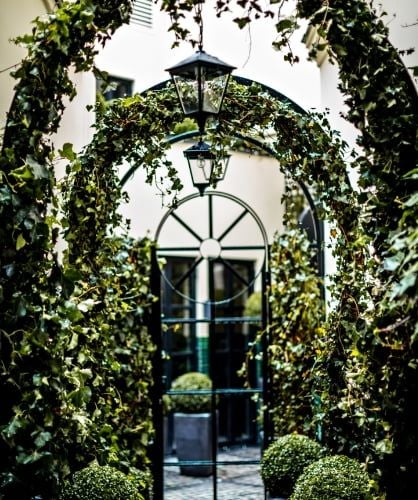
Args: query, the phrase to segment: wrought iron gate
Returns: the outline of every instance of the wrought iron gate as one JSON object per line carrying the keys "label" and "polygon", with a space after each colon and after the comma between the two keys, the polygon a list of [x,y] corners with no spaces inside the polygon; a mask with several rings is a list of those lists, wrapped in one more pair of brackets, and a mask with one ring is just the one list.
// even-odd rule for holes
{"label": "wrought iron gate", "polygon": [[[265,334],[260,350],[261,360],[255,370],[258,380],[252,387],[246,387],[243,380],[240,388],[235,379],[232,387],[225,385],[225,380],[218,374],[221,352],[223,356],[222,368],[227,366],[235,372],[236,364],[230,352],[220,349],[220,338],[226,345],[231,345],[231,333],[238,326],[254,323],[254,318],[227,313],[234,310],[233,305],[242,295],[251,291],[256,279],[261,279],[261,316],[257,318],[258,328],[267,331],[268,315],[268,305],[266,300],[268,249],[267,235],[261,221],[255,212],[241,200],[227,193],[208,191],[203,198],[196,193],[180,201],[176,207],[168,211],[161,221],[156,234],[157,247],[153,254],[152,287],[154,295],[161,297],[161,283],[170,291],[196,304],[199,311],[191,315],[192,308],[186,308],[189,312],[182,317],[162,316],[161,300],[156,301],[153,306],[151,325],[152,332],[157,349],[154,366],[154,414],[156,431],[152,461],[154,476],[154,499],[164,499],[164,467],[187,465],[211,467],[213,499],[217,500],[218,486],[218,466],[257,465],[259,460],[219,461],[218,454],[220,427],[227,440],[234,436],[221,428],[228,429],[228,414],[233,410],[233,401],[242,401],[257,396],[259,409],[268,405],[267,339]],[[208,342],[208,372],[213,384],[211,391],[187,391],[188,395],[204,392],[211,396],[212,461],[184,461],[180,462],[164,461],[163,398],[163,394],[184,394],[184,392],[170,390],[164,371],[163,348],[163,327],[168,328],[173,324],[196,328],[206,325]],[[183,286],[196,270],[206,264],[208,291],[207,297],[190,296],[191,288]],[[186,256],[188,263],[180,274],[166,273],[160,259],[171,255]],[[264,411],[261,427],[263,432],[252,434],[261,446],[265,447],[269,438],[268,412]],[[246,267],[234,265],[233,256],[238,256],[241,262],[245,262],[247,254],[256,258],[257,264],[253,274],[239,272]],[[184,239],[181,245],[169,244],[172,232],[169,227],[173,224],[184,231]],[[226,287],[218,284],[220,270],[224,270],[234,281],[234,286]],[[255,427],[256,416],[254,411],[251,418]],[[196,216],[202,212],[206,215],[204,219]]]}

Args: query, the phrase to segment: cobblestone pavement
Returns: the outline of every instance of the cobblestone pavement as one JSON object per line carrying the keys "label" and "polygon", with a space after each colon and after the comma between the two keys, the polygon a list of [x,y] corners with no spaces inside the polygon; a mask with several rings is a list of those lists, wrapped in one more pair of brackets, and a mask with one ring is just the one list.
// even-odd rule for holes
{"label": "cobblestone pavement", "polygon": [[[217,500],[236,500],[240,499],[255,500],[264,500],[264,488],[259,473],[259,465],[219,465],[218,469],[217,492]],[[213,477],[204,478],[180,475],[179,468],[176,466],[165,466],[164,473],[164,500],[213,500]],[[257,447],[244,447],[225,450],[221,450],[218,454],[218,461],[249,460],[258,460],[260,457],[260,449]],[[176,462],[176,457],[171,457],[166,461],[171,461]]]}

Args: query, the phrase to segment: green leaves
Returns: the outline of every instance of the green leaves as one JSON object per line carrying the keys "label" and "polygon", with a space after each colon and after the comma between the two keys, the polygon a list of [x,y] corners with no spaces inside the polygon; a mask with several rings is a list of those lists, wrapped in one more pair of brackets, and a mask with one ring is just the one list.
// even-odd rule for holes
{"label": "green leaves", "polygon": [[[68,68],[71,64],[78,70],[91,70],[96,52],[96,42],[103,43],[128,15],[132,3],[126,0],[119,2],[80,0],[76,2],[65,2],[47,17],[35,20],[33,33],[18,39],[28,48],[28,55],[15,72],[16,94],[7,121],[0,160],[1,267],[0,284],[0,341],[2,349],[2,369],[0,375],[2,410],[0,472],[0,495],[9,498],[56,498],[59,481],[95,454],[103,460],[117,456],[115,432],[126,432],[115,414],[123,418],[120,406],[135,414],[129,403],[137,398],[135,391],[140,382],[131,382],[132,391],[128,390],[123,404],[115,395],[107,405],[100,400],[108,389],[125,383],[125,378],[139,380],[150,369],[147,357],[153,347],[144,347],[144,356],[140,356],[139,338],[145,339],[140,322],[131,321],[131,329],[124,335],[129,344],[126,353],[136,360],[134,368],[113,352],[122,341],[109,329],[106,343],[99,324],[91,321],[91,317],[98,317],[97,304],[102,301],[108,282],[98,296],[90,297],[81,283],[89,282],[88,289],[97,290],[97,279],[79,263],[62,268],[54,252],[59,225],[69,223],[58,219],[59,201],[55,196],[52,160],[54,156],[47,136],[57,130],[63,109],[63,96],[74,97],[75,90],[68,76]],[[59,154],[71,163],[74,172],[81,167],[70,144],[64,144]],[[99,439],[93,430],[101,425],[102,420],[116,422],[108,439]],[[146,396],[139,419],[145,421],[144,433],[151,432]],[[139,448],[126,444],[127,454],[132,453],[136,461],[143,459],[145,447]],[[115,318],[111,305],[118,306],[117,300],[109,300],[103,310]],[[148,299],[148,287],[143,302],[137,299],[145,312]],[[106,346],[102,359],[95,353]],[[145,250],[138,261],[148,259]],[[80,288],[85,295],[79,298]],[[112,331],[119,332],[113,323]],[[97,395],[90,387],[98,388]]]}
{"label": "green leaves", "polygon": [[36,437],[34,441],[34,443],[37,448],[41,448],[45,446],[52,438],[52,434],[49,432],[39,432]]}
{"label": "green leaves", "polygon": [[[64,270],[58,265],[53,246],[57,231],[55,215],[49,215],[49,208],[59,206],[53,193],[52,152],[45,137],[57,130],[64,107],[62,96],[74,97],[75,91],[66,71],[71,64],[79,71],[92,69],[98,41],[102,45],[129,14],[131,1],[65,2],[46,19],[36,21],[33,34],[19,38],[28,47],[28,56],[15,72],[17,96],[8,117],[0,160],[1,270],[0,278],[2,367],[1,390],[5,422],[0,430],[4,445],[0,463],[2,485],[13,488],[26,478],[27,464],[33,464],[30,495],[53,496],[58,480],[96,455],[101,461],[146,462],[146,446],[152,434],[149,397],[152,345],[142,317],[152,299],[148,288],[150,242],[109,237],[122,222],[117,210],[122,194],[113,166],[123,159],[144,168],[150,183],[169,177],[169,195],[182,188],[175,169],[164,157],[166,137],[181,120],[172,89],[115,103],[102,110],[93,142],[78,156],[67,143],[59,153],[68,161],[68,183],[64,185],[68,255]],[[366,458],[398,495],[404,487],[403,472],[415,471],[416,418],[411,418],[410,396],[416,389],[418,235],[416,146],[416,95],[396,52],[387,40],[387,29],[366,1],[336,0],[331,6],[312,0],[298,0],[297,11],[327,37],[327,46],[339,64],[341,84],[349,110],[347,117],[359,130],[363,156],[353,155],[363,191],[356,195],[347,181],[343,142],[329,127],[325,116],[317,114],[303,115],[266,95],[260,87],[243,88],[231,82],[220,127],[212,134],[214,144],[226,148],[237,131],[250,138],[263,138],[267,129],[276,131],[269,143],[281,166],[295,179],[312,185],[332,225],[332,241],[338,269],[333,286],[334,309],[327,329],[318,328],[317,282],[303,263],[305,252],[285,253],[299,243],[295,235],[288,234],[277,251],[281,262],[272,291],[272,302],[281,319],[271,349],[278,391],[289,400],[276,422],[295,428],[304,424],[309,410],[294,399],[299,390],[308,398],[313,386],[317,429],[331,447]],[[163,9],[170,13],[177,40],[191,36],[181,24],[185,11],[191,11],[199,0],[163,1]],[[242,28],[259,16],[274,16],[256,0],[237,2],[245,11],[236,20]],[[278,37],[273,45],[286,48],[298,19],[281,17],[276,11]],[[228,11],[228,0],[216,2],[217,13]],[[140,443],[136,440],[137,422],[142,422]],[[22,498],[21,491],[6,492],[10,498]],[[393,453],[393,460],[385,462],[384,456]],[[125,290],[136,292],[127,300]],[[284,56],[294,63],[292,52]]]}
{"label": "green leaves", "polygon": [[404,254],[400,252],[395,255],[384,260],[383,265],[384,269],[388,270],[389,271],[393,271],[397,269],[400,265],[402,262],[404,258]]}
{"label": "green leaves", "polygon": [[69,159],[67,160],[74,161],[76,158],[76,154],[74,153],[72,144],[68,143],[65,143],[62,148],[62,149],[58,151],[60,155],[64,158]]}
{"label": "green leaves", "polygon": [[324,304],[321,298],[321,282],[316,269],[312,264],[316,257],[305,232],[297,226],[298,217],[303,208],[304,200],[300,192],[289,188],[283,200],[286,207],[286,230],[276,237],[272,246],[270,263],[271,275],[271,286],[269,292],[269,299],[273,322],[270,328],[269,361],[272,380],[271,392],[274,405],[270,410],[273,422],[275,436],[294,432],[307,433],[314,436],[317,430],[314,425],[316,409],[313,404],[314,381],[316,376],[315,367],[316,359],[322,346],[321,340],[322,332],[321,326],[324,320]]}
{"label": "green leaves", "polygon": [[16,249],[17,251],[24,247],[27,243],[25,239],[22,234],[19,234],[16,241]]}

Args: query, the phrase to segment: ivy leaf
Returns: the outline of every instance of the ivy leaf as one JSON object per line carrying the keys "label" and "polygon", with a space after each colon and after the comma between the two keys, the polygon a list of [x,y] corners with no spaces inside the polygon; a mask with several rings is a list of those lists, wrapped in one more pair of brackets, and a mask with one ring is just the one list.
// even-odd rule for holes
{"label": "ivy leaf", "polygon": [[97,302],[92,299],[87,299],[84,301],[79,303],[78,308],[81,311],[85,313],[91,310]]}
{"label": "ivy leaf", "polygon": [[415,273],[411,272],[406,275],[395,287],[394,285],[393,291],[391,295],[391,299],[393,299],[402,295],[410,288],[414,286],[416,282],[417,276]]}
{"label": "ivy leaf", "polygon": [[400,252],[395,255],[384,260],[383,264],[383,268],[388,271],[395,271],[399,266],[402,262],[404,258],[404,254]]}
{"label": "ivy leaf", "polygon": [[35,445],[39,448],[43,447],[45,444],[51,440],[52,436],[50,432],[40,432],[36,439],[35,440]]}
{"label": "ivy leaf", "polygon": [[418,168],[414,168],[416,169],[413,169],[404,175],[402,178],[407,179],[418,179]]}
{"label": "ivy leaf", "polygon": [[20,232],[16,241],[16,250],[18,251],[22,248],[28,243]]}
{"label": "ivy leaf", "polygon": [[34,176],[32,171],[27,164],[24,165],[15,169],[11,171],[10,175],[21,181],[26,181],[32,179],[33,179]]}
{"label": "ivy leaf", "polygon": [[76,322],[83,318],[83,316],[82,312],[78,309],[74,303],[70,301],[66,301],[64,305],[65,309],[65,314],[70,321],[75,322]]}
{"label": "ivy leaf", "polygon": [[4,187],[0,188],[0,202],[1,204],[5,204],[11,200],[11,196],[10,189],[8,186],[2,186]]}
{"label": "ivy leaf", "polygon": [[9,264],[5,266],[3,268],[7,277],[10,278],[14,275],[15,271],[15,265],[13,264]]}
{"label": "ivy leaf", "polygon": [[418,192],[416,192],[405,202],[405,206],[410,207],[415,206],[413,205],[418,205]]}
{"label": "ivy leaf", "polygon": [[22,420],[17,417],[13,417],[10,421],[8,425],[3,428],[2,432],[6,438],[9,438],[14,436],[17,432],[23,425],[23,420]]}
{"label": "ivy leaf", "polygon": [[276,24],[276,28],[277,32],[279,32],[287,30],[292,28],[295,24],[293,20],[289,19],[282,19]]}
{"label": "ivy leaf", "polygon": [[236,18],[235,17],[234,22],[238,25],[239,29],[243,29],[246,26],[251,22],[251,19],[248,17],[243,17],[241,18]]}
{"label": "ivy leaf", "polygon": [[76,159],[76,155],[74,151],[73,150],[73,145],[70,143],[64,143],[64,144],[61,150],[59,150],[59,154],[64,158],[69,159],[67,160],[73,161]]}
{"label": "ivy leaf", "polygon": [[83,403],[87,403],[91,398],[92,394],[91,388],[87,386],[83,386],[76,390],[72,391],[69,395],[70,400],[76,405],[80,407]]}
{"label": "ivy leaf", "polygon": [[74,332],[71,338],[71,340],[68,346],[68,349],[71,350],[77,347],[78,343],[78,334]]}
{"label": "ivy leaf", "polygon": [[386,438],[385,438],[376,443],[376,451],[386,454],[391,454],[393,451],[393,444],[391,440]]}
{"label": "ivy leaf", "polygon": [[49,176],[49,172],[46,166],[39,163],[32,155],[28,155],[26,159],[26,164],[29,165],[29,166],[33,173],[33,177],[36,179],[48,178]]}

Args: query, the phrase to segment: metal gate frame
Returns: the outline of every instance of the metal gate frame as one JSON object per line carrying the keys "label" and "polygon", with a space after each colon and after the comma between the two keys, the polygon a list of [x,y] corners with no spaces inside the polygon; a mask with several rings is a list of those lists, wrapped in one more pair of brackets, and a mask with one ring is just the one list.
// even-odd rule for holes
{"label": "metal gate frame", "polygon": [[[238,396],[256,394],[262,394],[263,406],[268,409],[270,405],[269,396],[270,376],[268,368],[268,325],[271,321],[266,292],[269,285],[269,273],[267,267],[269,260],[269,247],[266,232],[262,223],[258,216],[246,203],[234,196],[227,193],[208,191],[206,195],[211,205],[212,196],[220,196],[231,200],[244,207],[245,212],[244,216],[249,213],[255,221],[262,235],[264,245],[256,247],[264,249],[264,260],[261,266],[262,294],[262,304],[261,327],[264,333],[262,343],[262,375],[263,383],[261,389],[218,389],[213,385],[212,390],[198,391],[187,391],[187,394],[207,394],[211,396],[212,448],[213,461],[207,462],[181,462],[182,465],[212,465],[213,500],[217,500],[217,467],[221,465],[258,465],[260,460],[247,460],[221,461],[217,460],[218,446],[218,425],[216,416],[216,402],[219,395],[229,395]],[[181,391],[164,391],[162,352],[162,325],[160,300],[156,300],[152,305],[150,324],[151,334],[156,348],[153,359],[153,378],[154,382],[152,404],[155,432],[154,441],[151,450],[151,464],[154,480],[153,492],[155,500],[162,500],[164,496],[164,466],[174,465],[178,466],[180,463],[164,463],[163,394],[181,394]],[[209,376],[214,382],[215,358],[216,354],[215,349],[216,303],[214,299],[214,285],[213,272],[209,272],[209,293],[210,315],[209,319],[190,319],[189,322],[205,322],[209,324]],[[172,247],[158,249],[155,244],[152,249],[151,290],[152,294],[157,297],[161,297],[161,274],[158,262],[158,250],[176,250]],[[269,416],[269,411],[263,410],[263,438],[262,449],[266,448],[272,439],[272,431]],[[180,205],[200,196],[193,194],[181,200],[177,206],[168,211],[162,219],[156,234],[157,243],[162,226],[167,219]],[[246,318],[227,318],[221,322],[244,322]],[[235,246],[233,250],[256,249],[254,246]],[[209,220],[209,237],[213,237],[212,228],[213,220]],[[243,217],[239,217],[229,228],[233,227]],[[212,218],[211,208],[208,217]]]}

